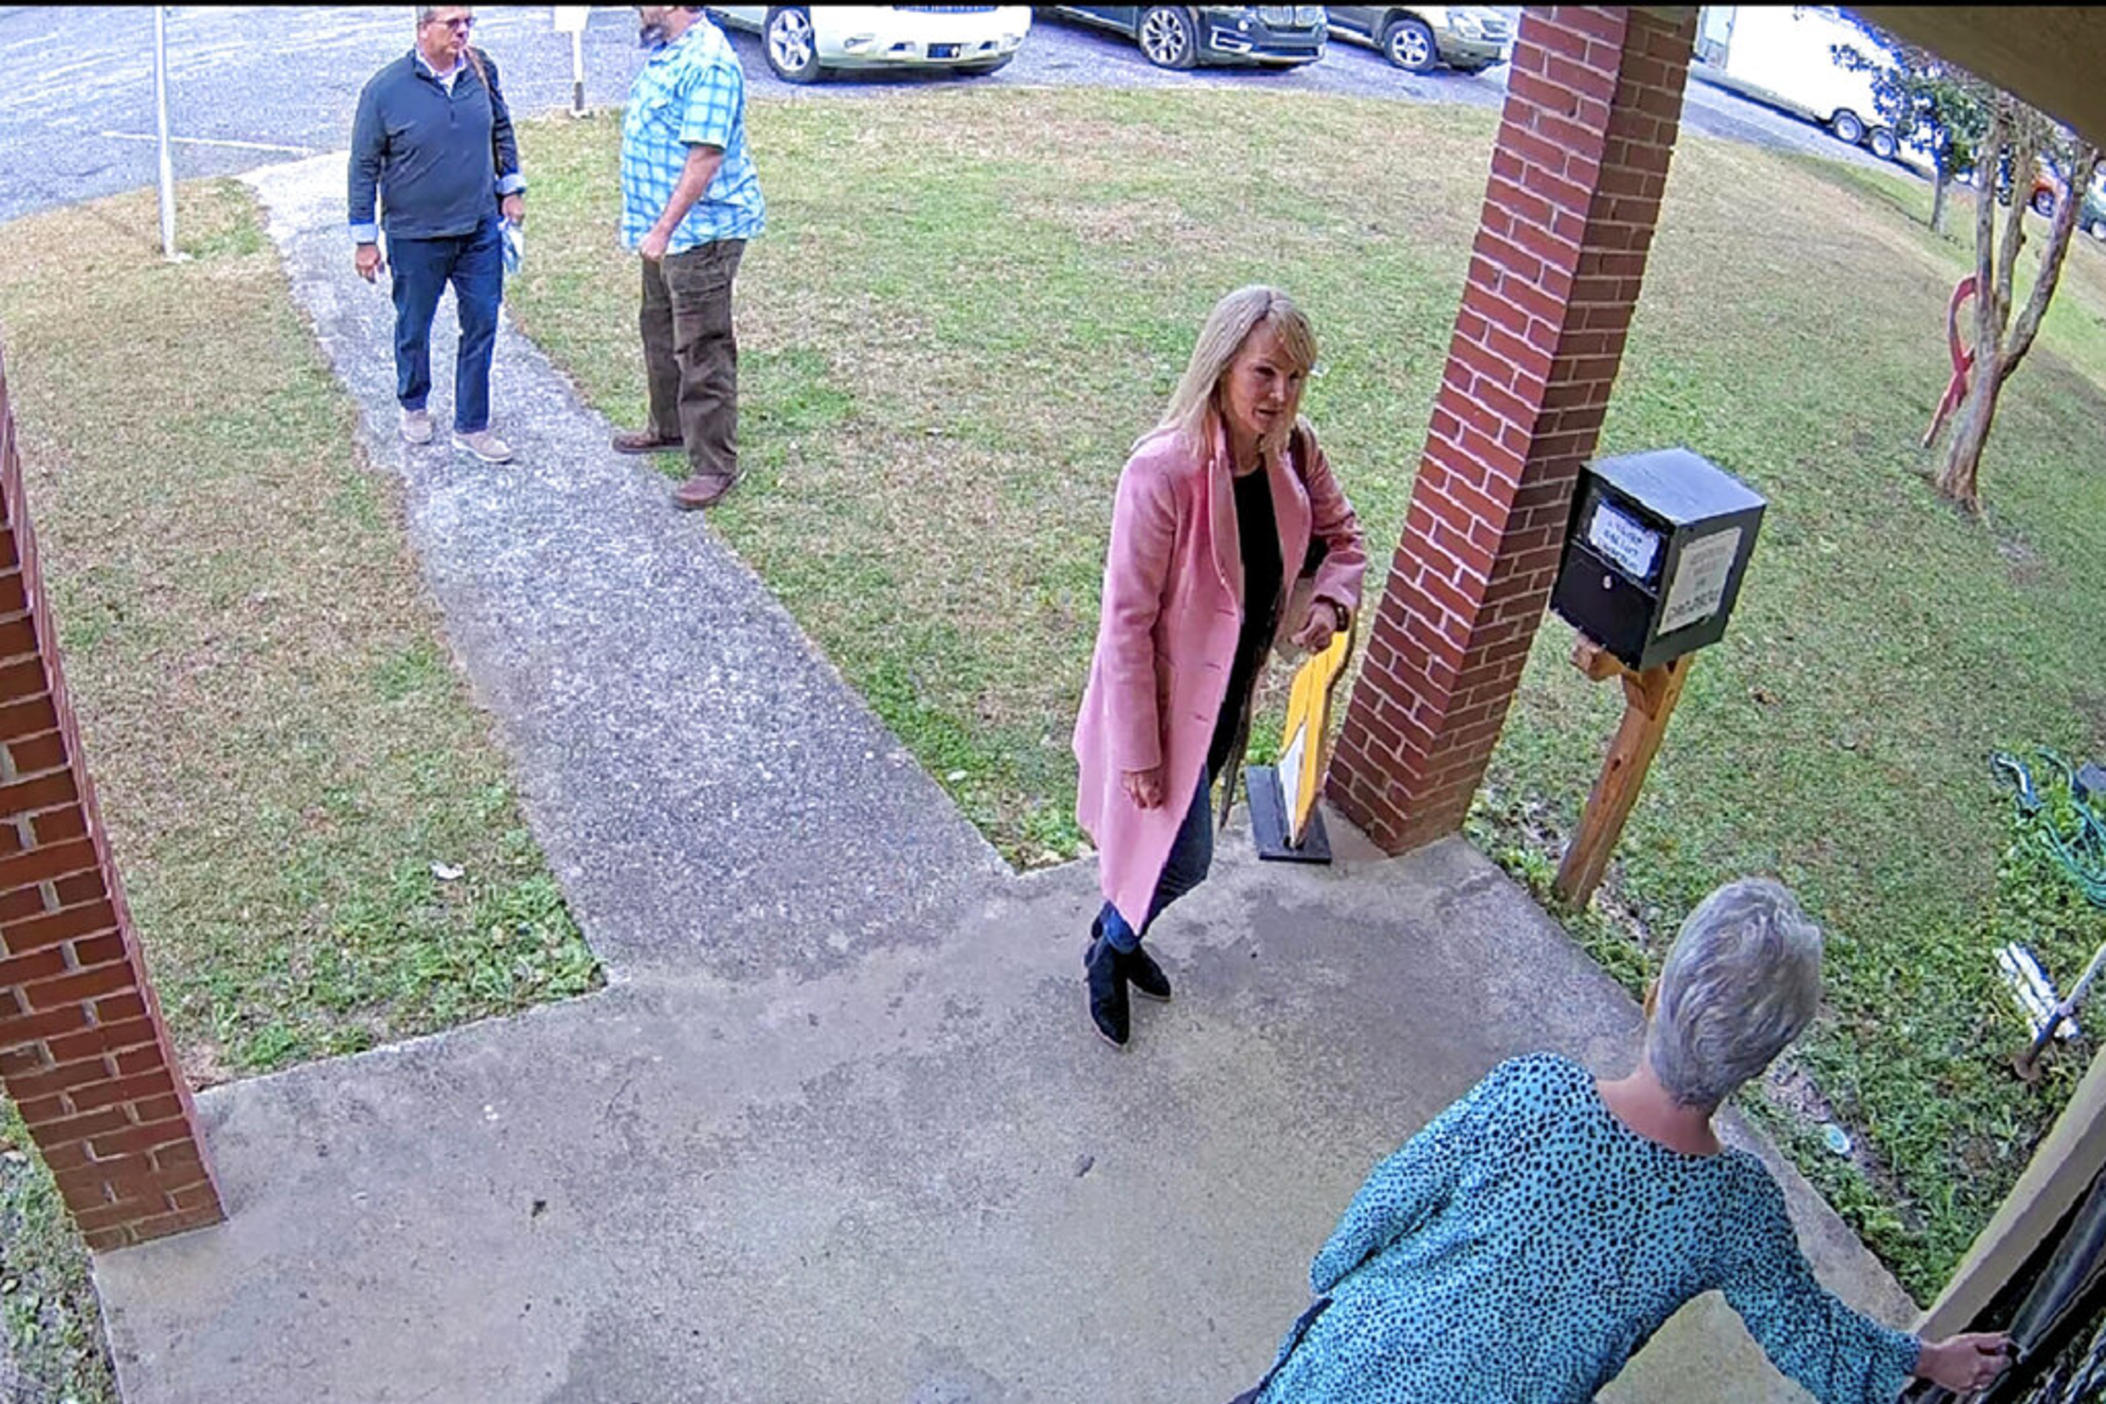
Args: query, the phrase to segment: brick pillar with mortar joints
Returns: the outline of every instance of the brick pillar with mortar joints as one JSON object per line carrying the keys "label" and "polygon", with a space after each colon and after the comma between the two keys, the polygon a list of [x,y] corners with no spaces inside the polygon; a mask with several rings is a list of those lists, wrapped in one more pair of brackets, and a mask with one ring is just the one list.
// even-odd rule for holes
{"label": "brick pillar with mortar joints", "polygon": [[150,983],[97,808],[64,682],[26,504],[3,362],[0,358],[0,677],[0,1084],[17,1108],[91,1249],[112,1249],[219,1221],[225,1216],[197,1129],[195,1110]]}
{"label": "brick pillar with mortar joints", "polygon": [[1529,7],[1519,26],[1478,234],[1410,505],[1328,774],[1327,797],[1387,852],[1401,853],[1459,829],[1495,747],[1556,576],[1578,467],[1593,453],[1640,290],[1674,143],[1696,28],[1695,9]]}

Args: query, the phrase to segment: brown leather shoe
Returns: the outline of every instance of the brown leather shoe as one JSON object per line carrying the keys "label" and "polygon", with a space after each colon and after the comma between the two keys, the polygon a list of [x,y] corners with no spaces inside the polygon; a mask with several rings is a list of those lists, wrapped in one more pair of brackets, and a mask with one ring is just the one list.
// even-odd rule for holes
{"label": "brown leather shoe", "polygon": [[672,498],[675,506],[684,510],[703,509],[714,505],[730,491],[737,481],[735,476],[716,474],[703,475],[697,474],[673,489]]}
{"label": "brown leather shoe", "polygon": [[616,433],[611,440],[612,447],[619,452],[631,454],[641,454],[680,449],[684,446],[682,439],[677,437],[669,439],[661,438],[649,430],[641,431],[624,431]]}

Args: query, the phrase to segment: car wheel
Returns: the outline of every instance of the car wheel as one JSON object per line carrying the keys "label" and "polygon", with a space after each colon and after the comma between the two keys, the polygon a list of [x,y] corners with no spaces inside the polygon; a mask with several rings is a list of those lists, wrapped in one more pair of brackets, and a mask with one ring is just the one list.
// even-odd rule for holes
{"label": "car wheel", "polygon": [[2088,227],[2088,231],[2093,238],[2106,244],[2106,217],[2100,217],[2092,220]]}
{"label": "car wheel", "polygon": [[796,84],[807,84],[817,81],[821,74],[818,58],[816,37],[809,10],[805,7],[782,7],[769,10],[763,29],[763,49],[770,68],[781,80]]}
{"label": "car wheel", "polygon": [[1866,131],[1863,121],[1853,112],[1846,108],[1835,113],[1831,119],[1830,128],[1836,138],[1850,145],[1856,145],[1863,141]]}
{"label": "car wheel", "polygon": [[1010,55],[995,59],[960,65],[953,71],[961,75],[978,76],[990,74],[1000,70],[1010,64],[1014,56]]}
{"label": "car wheel", "polygon": [[1882,127],[1872,129],[1867,139],[1867,145],[1872,154],[1882,161],[1894,161],[1898,154],[1898,142],[1893,132]]}
{"label": "car wheel", "polygon": [[1136,42],[1150,63],[1159,68],[1188,71],[1197,65],[1198,51],[1194,23],[1189,13],[1183,7],[1155,6],[1144,11],[1136,35]]}
{"label": "car wheel", "polygon": [[2031,197],[2030,206],[2033,212],[2045,218],[2052,217],[2056,203],[2054,196],[2048,190],[2036,190]]}
{"label": "car wheel", "polygon": [[1383,31],[1382,50],[1391,63],[1409,72],[1422,73],[1430,71],[1438,63],[1438,54],[1432,30],[1423,21],[1406,16],[1396,18]]}

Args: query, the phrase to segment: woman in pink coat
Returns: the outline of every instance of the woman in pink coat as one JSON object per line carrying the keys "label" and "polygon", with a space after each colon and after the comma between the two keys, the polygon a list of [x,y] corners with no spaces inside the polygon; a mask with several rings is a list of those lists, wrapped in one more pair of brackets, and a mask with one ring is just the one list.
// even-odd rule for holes
{"label": "woman in pink coat", "polygon": [[1253,285],[1226,295],[1210,314],[1160,425],[1136,443],[1118,484],[1103,586],[1099,634],[1073,741],[1079,765],[1077,817],[1099,850],[1103,903],[1084,959],[1090,1014],[1101,1034],[1118,1046],[1129,1038],[1128,985],[1151,998],[1169,999],[1170,982],[1139,942],[1160,910],[1204,879],[1211,862],[1214,824],[1207,802],[1214,779],[1243,759],[1252,697],[1268,652],[1283,639],[1314,652],[1346,627],[1358,602],[1365,555],[1358,521],[1297,408],[1317,347],[1307,319],[1282,292]]}

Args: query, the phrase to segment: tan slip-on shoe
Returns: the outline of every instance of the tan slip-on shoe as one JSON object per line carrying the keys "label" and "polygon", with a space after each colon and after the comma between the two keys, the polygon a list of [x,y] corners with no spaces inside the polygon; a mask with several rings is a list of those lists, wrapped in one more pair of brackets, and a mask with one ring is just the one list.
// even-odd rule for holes
{"label": "tan slip-on shoe", "polygon": [[453,434],[452,441],[455,447],[466,450],[482,461],[495,464],[509,462],[513,456],[512,448],[493,432],[487,429],[465,434],[457,431]]}

